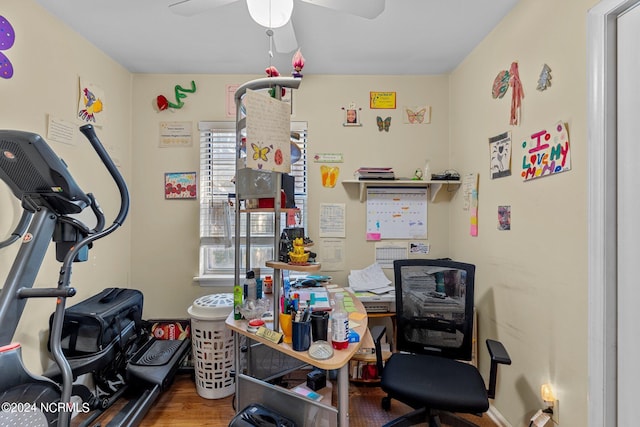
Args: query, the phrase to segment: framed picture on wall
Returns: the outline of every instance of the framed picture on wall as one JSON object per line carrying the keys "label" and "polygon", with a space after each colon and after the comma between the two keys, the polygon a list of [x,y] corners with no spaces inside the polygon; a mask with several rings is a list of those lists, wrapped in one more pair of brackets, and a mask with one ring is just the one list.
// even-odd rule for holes
{"label": "framed picture on wall", "polygon": [[169,172],[164,174],[165,188],[165,199],[197,199],[197,187],[196,172]]}
{"label": "framed picture on wall", "polygon": [[361,108],[358,108],[354,102],[352,102],[345,107],[341,107],[344,112],[344,119],[343,126],[362,126],[360,116]]}

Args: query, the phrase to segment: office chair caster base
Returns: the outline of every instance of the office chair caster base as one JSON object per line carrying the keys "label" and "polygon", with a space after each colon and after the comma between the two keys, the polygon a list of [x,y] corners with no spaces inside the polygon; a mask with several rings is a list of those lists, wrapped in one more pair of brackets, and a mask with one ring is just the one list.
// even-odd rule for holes
{"label": "office chair caster base", "polygon": [[386,396],[381,399],[381,406],[383,410],[388,411],[390,410],[391,406],[391,398],[387,396]]}

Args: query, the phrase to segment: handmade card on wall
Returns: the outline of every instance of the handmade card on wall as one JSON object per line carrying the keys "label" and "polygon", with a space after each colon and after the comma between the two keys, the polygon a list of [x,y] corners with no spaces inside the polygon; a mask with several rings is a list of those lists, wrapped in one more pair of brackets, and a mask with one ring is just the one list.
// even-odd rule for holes
{"label": "handmade card on wall", "polygon": [[264,94],[255,91],[247,90],[244,100],[247,114],[246,120],[247,130],[247,151],[246,166],[253,169],[259,169],[286,173],[290,172],[291,157],[290,140],[290,105]]}
{"label": "handmade card on wall", "polygon": [[547,129],[542,129],[531,134],[530,139],[523,141],[522,146],[524,152],[522,156],[522,164],[521,177],[526,181],[567,171],[571,169],[570,149],[569,136],[564,122],[560,121],[554,125]]}

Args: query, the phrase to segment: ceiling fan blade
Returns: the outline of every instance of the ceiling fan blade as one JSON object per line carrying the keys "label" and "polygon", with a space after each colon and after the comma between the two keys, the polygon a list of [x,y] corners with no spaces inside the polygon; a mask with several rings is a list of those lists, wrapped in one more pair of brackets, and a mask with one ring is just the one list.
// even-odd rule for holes
{"label": "ceiling fan blade", "polygon": [[225,5],[239,0],[183,0],[169,5],[170,10],[177,15],[186,16],[193,16],[211,9]]}
{"label": "ceiling fan blade", "polygon": [[385,0],[301,0],[301,1],[323,7],[363,17],[369,19],[373,19],[380,15],[385,10]]}
{"label": "ceiling fan blade", "polygon": [[273,29],[273,39],[275,46],[277,52],[284,53],[288,53],[293,51],[298,48],[298,43],[296,37],[294,28],[290,19],[283,27]]}

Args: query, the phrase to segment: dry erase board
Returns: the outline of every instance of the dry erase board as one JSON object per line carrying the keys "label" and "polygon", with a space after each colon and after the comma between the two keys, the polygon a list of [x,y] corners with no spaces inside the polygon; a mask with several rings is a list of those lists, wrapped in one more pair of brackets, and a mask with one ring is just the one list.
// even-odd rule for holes
{"label": "dry erase board", "polygon": [[367,235],[379,233],[381,239],[427,239],[427,188],[399,188],[387,187],[381,188],[367,187]]}

